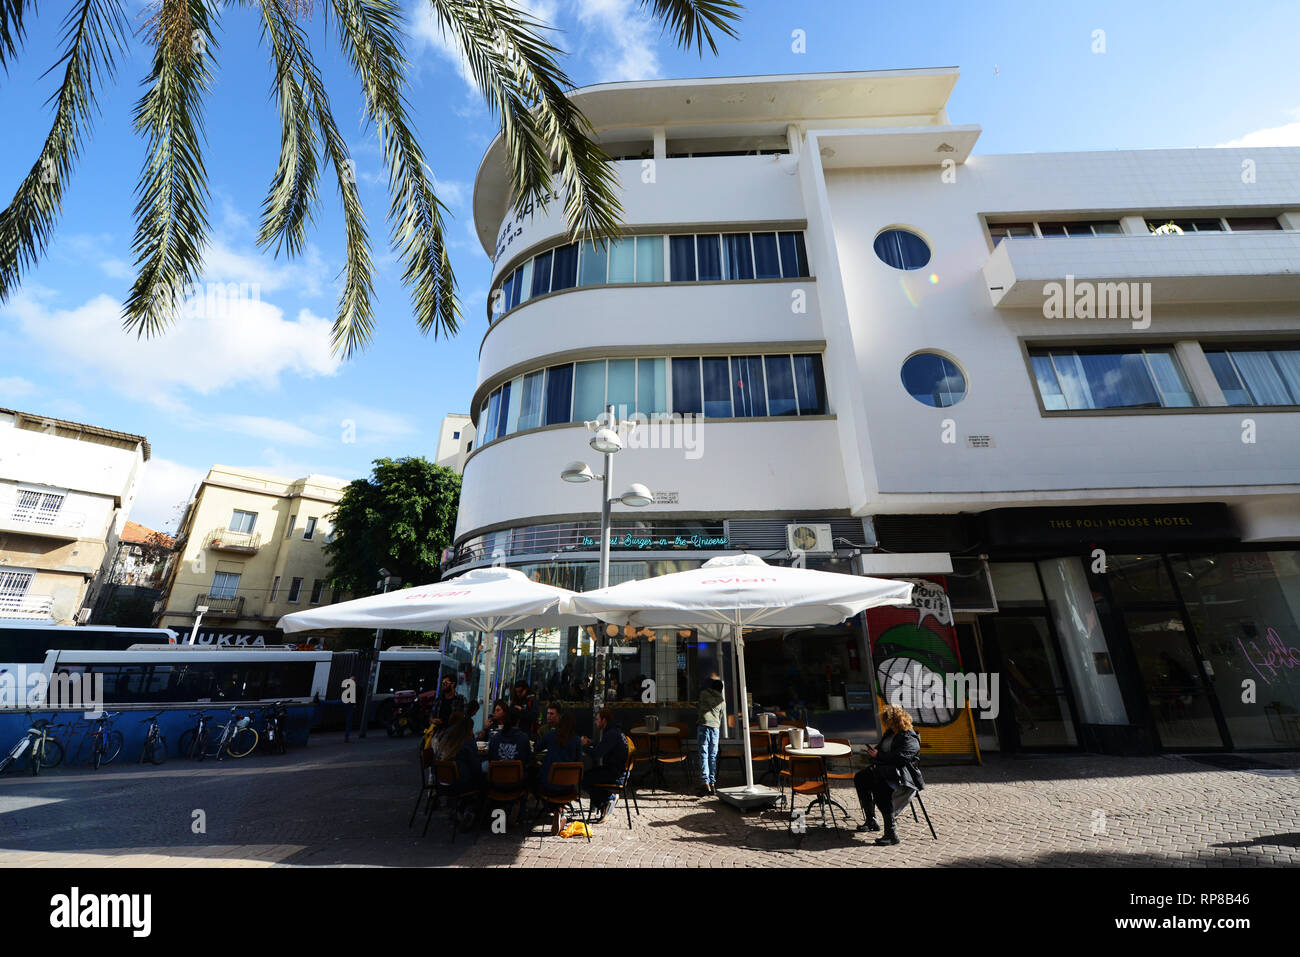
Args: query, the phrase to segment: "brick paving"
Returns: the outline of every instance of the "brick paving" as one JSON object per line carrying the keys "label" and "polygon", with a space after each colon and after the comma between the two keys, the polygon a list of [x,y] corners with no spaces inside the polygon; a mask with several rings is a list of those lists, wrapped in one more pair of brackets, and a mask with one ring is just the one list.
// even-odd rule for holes
{"label": "brick paving", "polygon": [[[60,768],[36,778],[11,772],[0,778],[0,866],[222,866],[369,865],[718,867],[935,865],[1111,867],[1118,866],[1222,867],[1300,865],[1300,752],[1257,756],[1289,770],[1267,773],[1219,770],[1174,755],[1126,758],[1093,755],[990,757],[983,766],[927,767],[926,803],[940,839],[905,814],[898,847],[876,847],[871,836],[820,828],[817,814],[801,839],[787,832],[786,815],[776,810],[745,815],[685,790],[642,792],[630,832],[622,811],[593,830],[593,840],[551,838],[541,824],[533,834],[460,834],[452,844],[445,814],[436,811],[427,839],[407,826],[418,779],[414,742],[380,736],[345,744],[339,735],[316,735],[309,748],[285,755],[197,765],[173,759],[159,768],[115,765],[95,771]],[[853,789],[837,785],[835,794],[860,821]],[[201,810],[205,832],[194,833],[195,810]]]}

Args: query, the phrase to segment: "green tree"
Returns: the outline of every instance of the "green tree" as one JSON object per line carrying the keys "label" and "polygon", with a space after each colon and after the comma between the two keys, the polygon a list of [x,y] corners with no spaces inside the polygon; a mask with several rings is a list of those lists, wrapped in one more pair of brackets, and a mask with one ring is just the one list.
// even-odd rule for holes
{"label": "green tree", "polygon": [[401,578],[404,584],[422,584],[438,580],[441,552],[452,543],[462,478],[455,471],[434,464],[419,456],[394,460],[385,458],[375,460],[372,477],[350,482],[332,516],[335,538],[324,546],[331,569],[331,586],[362,597],[373,593],[381,567]]}
{"label": "green tree", "polygon": [[[416,322],[423,332],[456,334],[461,314],[444,231],[444,212],[419,139],[407,118],[409,22],[398,0],[238,0],[256,15],[274,72],[271,86],[281,119],[279,159],[263,203],[258,245],[292,257],[301,253],[316,206],[321,172],[332,167],[344,214],[346,261],[333,331],[335,351],[348,357],[372,337],[374,264],[368,230],[344,136],[331,113],[330,97],[303,21],[317,12],[325,23],[317,38],[333,34],[364,95],[364,119],[376,131],[389,173],[389,241],[400,256]],[[142,335],[161,334],[177,317],[185,288],[201,279],[209,226],[203,112],[217,65],[217,33],[228,12],[218,0],[153,0],[138,35],[153,62],[134,112],[134,129],[148,144],[138,184],[133,248],[138,272],[124,306],[124,326]],[[557,62],[564,52],[545,37],[551,29],[507,0],[428,0],[435,21],[464,54],[474,79],[500,121],[516,210],[547,202],[558,171],[571,235],[614,236],[621,212],[607,155],[590,139],[591,125],[565,95],[572,84]],[[35,161],[0,216],[0,303],[13,294],[25,273],[46,255],[78,153],[88,139],[101,92],[116,79],[116,63],[131,54],[126,0],[71,0],[64,24],[61,55],[49,72],[63,74],[53,103],[54,121]],[[683,47],[717,51],[714,31],[736,37],[737,0],[640,0]],[[0,73],[22,54],[26,22],[36,16],[37,0],[0,0]]]}

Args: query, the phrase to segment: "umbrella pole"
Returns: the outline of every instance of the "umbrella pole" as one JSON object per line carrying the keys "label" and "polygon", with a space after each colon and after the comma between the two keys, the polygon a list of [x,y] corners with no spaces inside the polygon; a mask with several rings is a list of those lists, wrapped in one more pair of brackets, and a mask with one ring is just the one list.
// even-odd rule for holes
{"label": "umbrella pole", "polygon": [[747,700],[747,689],[744,659],[743,634],[740,625],[735,625],[733,631],[733,641],[738,665],[739,703],[741,709],[743,730],[742,732],[745,761],[746,788],[752,788],[754,784],[752,755],[749,731],[749,712]]}

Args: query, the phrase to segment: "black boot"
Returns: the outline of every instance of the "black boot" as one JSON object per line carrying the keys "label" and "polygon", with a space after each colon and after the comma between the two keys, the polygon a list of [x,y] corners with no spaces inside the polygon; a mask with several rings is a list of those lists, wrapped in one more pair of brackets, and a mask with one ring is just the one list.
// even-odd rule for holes
{"label": "black boot", "polygon": [[876,820],[874,814],[869,814],[864,822],[856,828],[858,832],[874,832],[880,830],[880,826]]}
{"label": "black boot", "polygon": [[884,820],[884,831],[881,837],[874,842],[877,845],[898,845],[900,841],[895,829],[894,817],[891,810],[887,808],[882,808],[882,816]]}

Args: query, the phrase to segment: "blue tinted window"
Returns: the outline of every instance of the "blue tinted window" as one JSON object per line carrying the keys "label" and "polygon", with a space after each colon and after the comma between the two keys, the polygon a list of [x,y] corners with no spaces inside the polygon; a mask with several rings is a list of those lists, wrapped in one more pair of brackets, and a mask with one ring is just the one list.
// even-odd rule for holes
{"label": "blue tinted window", "polygon": [[763,358],[759,356],[741,356],[732,358],[732,379],[734,414],[738,417],[767,415],[767,407]]}
{"label": "blue tinted window", "polygon": [[533,261],[533,271],[530,297],[536,297],[550,292],[550,281],[552,252],[546,252],[535,257]]}
{"label": "blue tinted window", "polygon": [[874,248],[877,255],[883,262],[898,269],[911,270],[924,267],[930,261],[930,249],[923,239],[914,233],[900,229],[890,229],[881,233],[874,242]]}
{"label": "blue tinted window", "polygon": [[782,275],[784,278],[805,277],[809,276],[807,257],[803,234],[799,232],[784,232],[779,234],[779,239]]}
{"label": "blue tinted window", "polygon": [[696,235],[697,263],[698,280],[703,281],[721,280],[722,276],[720,234]]}
{"label": "blue tinted window", "polygon": [[702,359],[703,387],[703,406],[704,414],[709,417],[730,417],[732,413],[730,378],[727,357],[706,357]]}
{"label": "blue tinted window", "polygon": [[904,363],[901,373],[902,382],[910,395],[923,404],[934,407],[948,407],[962,400],[966,392],[964,377],[954,363],[938,354],[921,353],[911,357]]}
{"label": "blue tinted window", "polygon": [[753,261],[750,243],[750,234],[745,233],[727,234],[723,236],[723,241],[726,263],[726,278],[730,280],[746,280],[754,278]]}
{"label": "blue tinted window", "polygon": [[815,354],[793,355],[795,379],[798,401],[798,410],[800,415],[819,415],[827,413],[826,391],[821,356]]}
{"label": "blue tinted window", "polygon": [[572,363],[548,368],[546,373],[544,425],[570,422],[573,368]]}
{"label": "blue tinted window", "polygon": [[696,277],[694,237],[690,235],[676,235],[670,237],[670,259],[671,281],[694,281]]}
{"label": "blue tinted window", "polygon": [[760,279],[775,278],[780,278],[781,274],[777,237],[776,233],[753,233],[754,267],[755,277]]}
{"label": "blue tinted window", "polygon": [[696,358],[673,358],[671,362],[672,378],[672,396],[673,412],[680,414],[699,414],[702,410],[700,387],[700,360]]}
{"label": "blue tinted window", "polygon": [[577,283],[578,243],[573,243],[557,248],[554,252],[551,292],[574,287]]}
{"label": "blue tinted window", "polygon": [[791,357],[787,355],[775,355],[765,357],[769,414],[773,416],[795,415],[797,411],[797,404],[794,381],[792,373]]}

